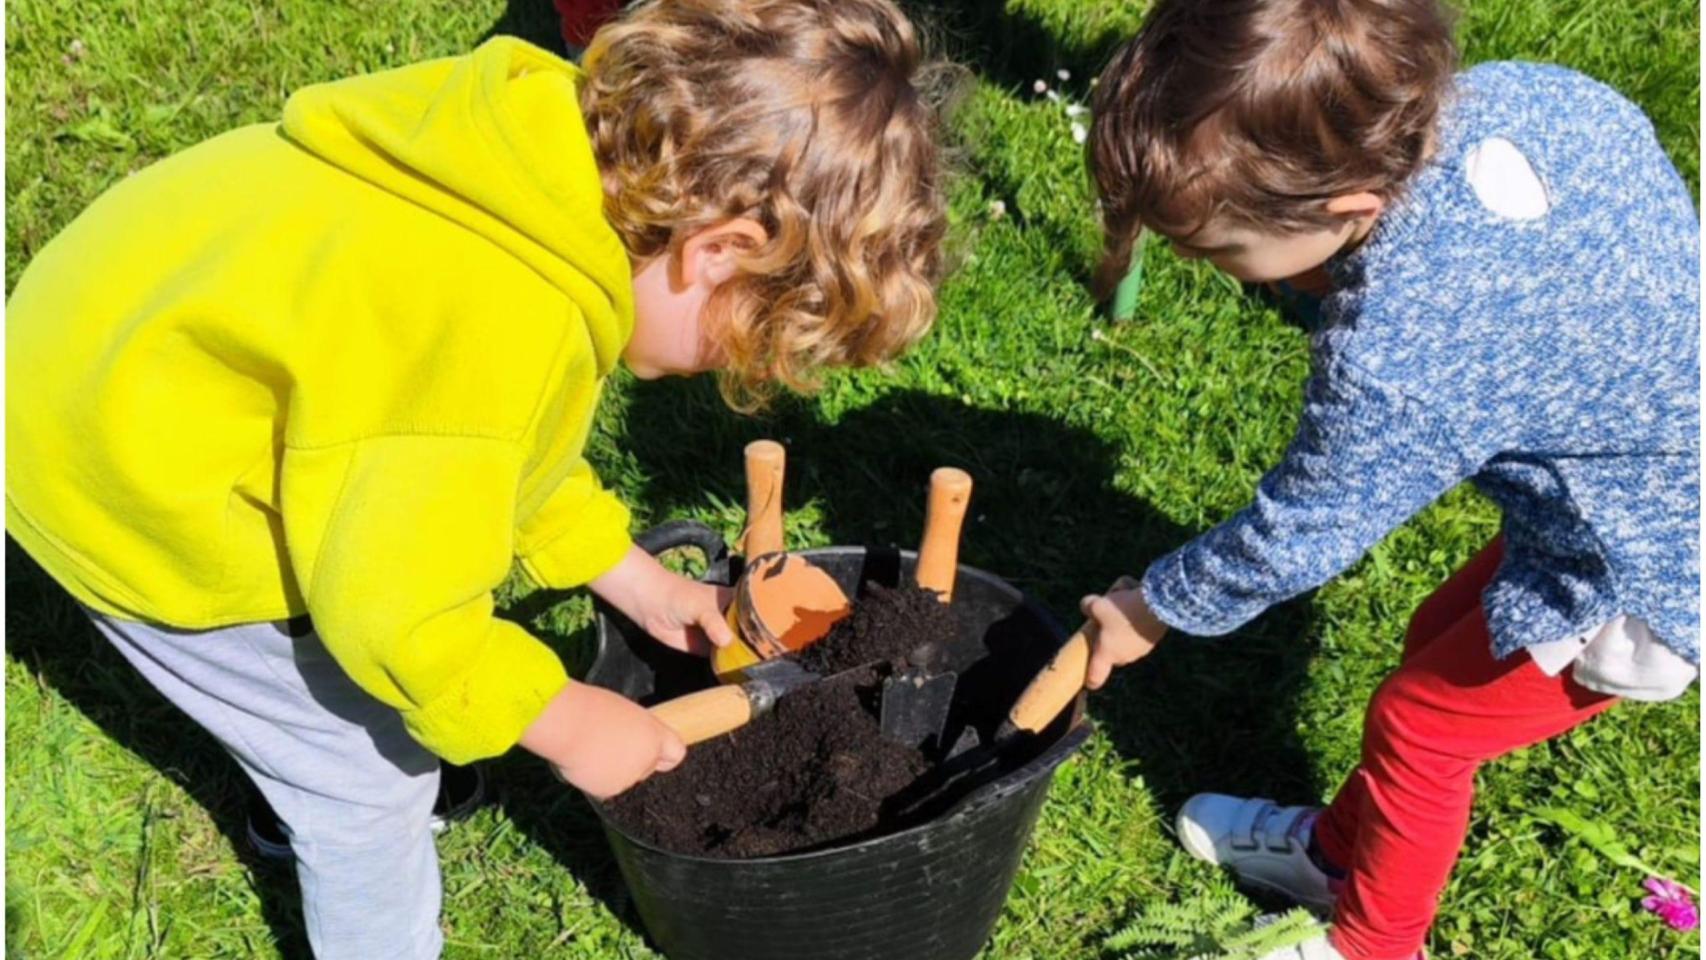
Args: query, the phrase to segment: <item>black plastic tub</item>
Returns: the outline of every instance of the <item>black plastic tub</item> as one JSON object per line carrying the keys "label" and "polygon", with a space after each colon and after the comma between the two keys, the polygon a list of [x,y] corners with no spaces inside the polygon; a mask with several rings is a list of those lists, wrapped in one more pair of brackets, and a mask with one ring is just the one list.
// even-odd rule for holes
{"label": "black plastic tub", "polygon": [[[662,851],[626,834],[594,803],[639,915],[659,949],[672,960],[966,960],[979,952],[994,928],[1056,767],[1080,747],[1090,732],[1080,699],[1040,735],[1016,739],[987,773],[944,794],[918,821],[877,836],[852,838],[812,851],[752,859],[720,859]],[[1045,610],[998,577],[963,565],[958,572],[954,604],[960,633],[950,645],[950,659],[961,675],[949,728],[973,726],[986,741],[1025,683],[1065,640],[1065,632]],[[600,606],[598,622],[599,654],[586,679],[648,705],[714,683],[705,660],[662,648],[619,614]],[[911,575],[912,553],[847,547],[803,551],[854,595],[864,582],[892,585]],[[642,535],[641,544],[653,552],[694,545],[708,555],[707,581],[725,583],[738,574],[718,534],[697,523],[672,523]]]}

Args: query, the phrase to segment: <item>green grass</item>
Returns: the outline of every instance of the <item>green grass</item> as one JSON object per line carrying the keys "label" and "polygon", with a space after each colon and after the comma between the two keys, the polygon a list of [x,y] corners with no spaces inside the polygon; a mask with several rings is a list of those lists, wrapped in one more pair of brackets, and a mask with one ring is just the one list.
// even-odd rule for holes
{"label": "green grass", "polygon": [[[921,11],[980,77],[955,120],[965,171],[954,190],[955,236],[964,264],[943,290],[939,328],[892,371],[834,375],[823,393],[752,421],[727,414],[708,383],[618,384],[609,394],[590,455],[645,522],[696,516],[733,535],[739,525],[740,445],[761,434],[791,441],[790,536],[796,544],[914,539],[929,468],[960,463],[979,478],[964,558],[1010,577],[1067,617],[1078,593],[1097,588],[1236,510],[1288,440],[1307,360],[1302,335],[1220,276],[1149,247],[1138,322],[1106,328],[1083,290],[1096,240],[1082,163],[1063,109],[1030,93],[1041,77],[1080,102],[1100,59],[1145,6],[1131,1],[1011,0],[1004,4],[933,2]],[[1100,733],[1057,780],[989,958],[1106,958],[1105,941],[1144,907],[1204,890],[1212,875],[1177,851],[1167,823],[1182,798],[1200,789],[1259,792],[1293,802],[1323,799],[1355,763],[1363,704],[1394,663],[1407,611],[1493,534],[1497,518],[1485,502],[1460,489],[1398,531],[1342,578],[1222,642],[1173,641],[1091,701]],[[292,876],[245,858],[240,777],[213,744],[141,685],[19,553],[7,552],[7,942],[18,957],[259,957],[302,953]],[[7,289],[36,250],[108,184],[154,159],[233,125],[274,117],[288,90],[311,81],[469,48],[494,27],[550,37],[545,2],[163,0],[78,4],[17,0],[7,5]],[[1677,704],[1623,707],[1577,733],[1494,764],[1483,774],[1474,829],[1430,944],[1435,957],[1698,957],[1698,935],[1677,936],[1634,906],[1638,880],[1529,811],[1552,805],[1612,824],[1636,855],[1688,877],[1699,873],[1699,705],[1696,693]],[[442,840],[450,957],[650,957],[588,808],[525,758],[507,758],[492,767],[503,800]],[[1464,16],[1468,58],[1543,57],[1588,70],[1637,99],[1698,191],[1698,17],[1684,0],[1477,0]],[[573,665],[589,661],[589,606],[582,597],[537,621]]]}

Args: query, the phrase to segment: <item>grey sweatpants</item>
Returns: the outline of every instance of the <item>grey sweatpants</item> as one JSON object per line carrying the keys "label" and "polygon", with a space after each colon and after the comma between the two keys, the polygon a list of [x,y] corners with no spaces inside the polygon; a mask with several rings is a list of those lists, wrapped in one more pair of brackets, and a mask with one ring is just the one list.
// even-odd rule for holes
{"label": "grey sweatpants", "polygon": [[442,896],[437,857],[429,822],[438,787],[439,761],[407,735],[398,713],[356,687],[310,630],[293,637],[287,624],[254,624],[190,633],[90,613],[97,627],[153,686],[219,740],[263,793],[285,825],[296,859],[308,939],[318,960],[414,960],[438,957],[443,943],[438,920]]}

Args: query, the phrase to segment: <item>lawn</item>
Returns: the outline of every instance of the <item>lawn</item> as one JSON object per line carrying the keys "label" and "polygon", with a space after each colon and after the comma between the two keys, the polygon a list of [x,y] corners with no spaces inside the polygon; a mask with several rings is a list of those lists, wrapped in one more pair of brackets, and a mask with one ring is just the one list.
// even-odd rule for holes
{"label": "lawn", "polygon": [[[1146,4],[1130,0],[970,0],[919,4],[944,46],[972,68],[976,80],[952,122],[960,171],[952,193],[958,269],[944,287],[937,330],[893,370],[833,375],[823,392],[752,419],[726,413],[709,382],[618,383],[607,394],[591,457],[644,523],[693,516],[734,535],[741,523],[739,448],[758,435],[790,443],[791,543],[912,542],[921,521],[924,480],[934,465],[961,464],[979,480],[963,559],[1011,578],[1068,619],[1076,600],[1237,510],[1288,440],[1307,363],[1303,335],[1226,279],[1150,244],[1137,320],[1108,326],[1084,289],[1096,241],[1086,178],[1065,104],[1080,101],[1109,44],[1132,29]],[[987,957],[1107,958],[1104,940],[1146,904],[1189,897],[1213,877],[1175,848],[1169,819],[1187,795],[1206,788],[1310,803],[1328,796],[1356,759],[1363,704],[1396,659],[1407,611],[1495,533],[1496,513],[1467,489],[1456,491],[1393,534],[1340,579],[1221,641],[1176,638],[1090,701],[1100,732],[1060,774]],[[252,860],[242,842],[244,791],[235,767],[104,648],[63,594],[9,544],[6,562],[6,941],[17,957],[266,957],[304,954],[292,874]],[[7,290],[36,251],[110,182],[230,126],[275,118],[287,93],[305,83],[467,49],[495,30],[551,40],[546,0],[171,0],[13,0],[6,6]],[[1699,702],[1695,692],[1677,704],[1624,707],[1572,735],[1494,764],[1483,773],[1474,829],[1429,946],[1436,958],[1698,957],[1699,934],[1677,935],[1637,907],[1641,874],[1616,866],[1535,812],[1557,806],[1609,827],[1639,856],[1682,878],[1699,875]],[[527,758],[509,757],[490,766],[501,800],[442,839],[449,957],[651,957],[589,808]],[[1607,80],[1643,106],[1698,196],[1699,20],[1692,0],[1474,0],[1461,25],[1468,59],[1519,57],[1562,62]],[[590,605],[582,596],[541,615],[536,625],[579,670],[590,661]],[[1043,78],[1062,100],[1033,91]]]}

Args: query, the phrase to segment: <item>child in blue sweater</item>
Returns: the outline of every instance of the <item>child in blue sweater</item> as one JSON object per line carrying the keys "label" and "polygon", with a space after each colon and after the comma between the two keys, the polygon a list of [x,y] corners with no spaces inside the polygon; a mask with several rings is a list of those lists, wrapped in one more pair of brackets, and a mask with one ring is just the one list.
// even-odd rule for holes
{"label": "child in blue sweater", "polygon": [[1085,612],[1100,625],[1089,682],[1148,653],[1169,630],[1216,636],[1339,574],[1391,530],[1466,479],[1502,508],[1502,534],[1417,609],[1406,635],[1404,661],[1369,703],[1361,764],[1324,811],[1204,793],[1181,810],[1178,835],[1191,853],[1335,917],[1330,935],[1280,954],[1290,960],[1406,960],[1418,956],[1466,832],[1478,765],[1569,730],[1624,699],[1678,697],[1699,674],[1699,227],[1691,197],[1639,110],[1607,87],[1559,67],[1494,62],[1458,73],[1447,15],[1431,0],[1164,0],[1098,81],[1091,148],[1109,242],[1107,274],[1122,270],[1144,228],[1244,281],[1278,283],[1317,301],[1311,322],[1312,371],[1295,440],[1243,511],[1148,567],[1139,589],[1085,598]]}

